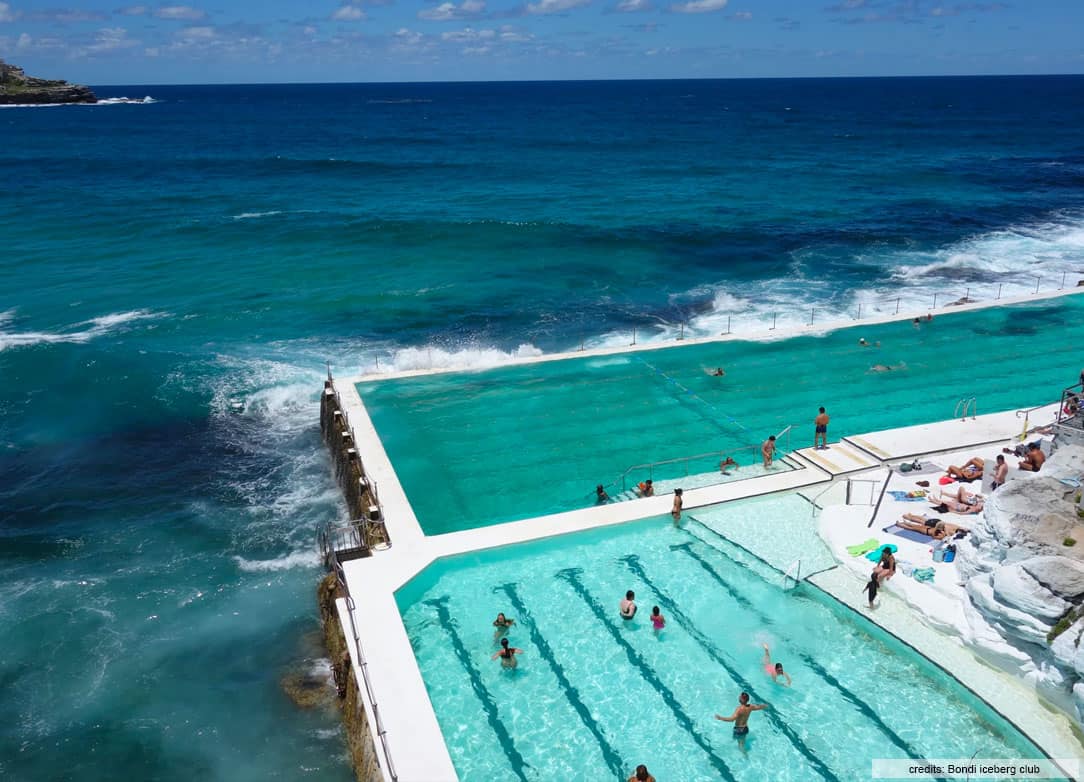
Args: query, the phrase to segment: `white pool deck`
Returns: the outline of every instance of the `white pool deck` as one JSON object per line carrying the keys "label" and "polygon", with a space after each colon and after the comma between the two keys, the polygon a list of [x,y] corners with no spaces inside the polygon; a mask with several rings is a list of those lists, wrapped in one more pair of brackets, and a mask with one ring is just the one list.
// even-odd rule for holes
{"label": "white pool deck", "polygon": [[[438,558],[668,514],[674,497],[666,495],[588,508],[436,536],[425,536],[354,385],[358,377],[335,383],[367,475],[377,483],[392,547],[369,558],[343,563],[347,586],[357,608],[354,619],[360,633],[365,665],[397,778],[403,782],[449,782],[457,776],[419,670],[394,597],[395,591]],[[836,529],[822,532],[832,549],[875,536],[902,511],[887,504],[869,529],[871,506],[840,506],[848,479],[871,481],[878,491],[890,467],[921,454],[940,462],[963,450],[991,456],[1022,432],[1023,420],[1013,411],[846,437],[824,451],[798,450],[790,458],[799,468],[685,491],[685,508],[690,509],[772,493],[796,490],[828,507],[820,522]],[[916,619],[915,610],[890,590],[883,593],[877,611],[866,611],[862,591],[864,577],[847,565],[845,552],[837,556],[845,565],[812,577],[811,582],[906,642],[953,675],[1027,734],[1050,758],[1084,756],[1084,748],[1067,717],[1042,702],[1025,682],[988,666],[960,643]],[[1031,413],[1032,427],[1051,421],[1055,405]],[[338,601],[344,628],[352,626],[345,602]],[[355,649],[350,649],[359,682],[364,671]],[[915,477],[896,474],[894,479],[911,488]],[[377,724],[370,703],[362,697],[371,724]],[[392,779],[382,757],[385,779]],[[915,581],[914,588],[931,589]],[[949,575],[938,584],[953,582]]]}

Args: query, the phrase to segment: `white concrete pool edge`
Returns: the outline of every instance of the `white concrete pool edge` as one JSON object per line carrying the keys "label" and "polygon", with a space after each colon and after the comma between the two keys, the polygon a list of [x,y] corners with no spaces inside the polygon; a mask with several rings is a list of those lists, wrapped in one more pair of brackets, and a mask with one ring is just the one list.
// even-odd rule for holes
{"label": "white concrete pool edge", "polygon": [[[875,316],[867,318],[833,321],[798,327],[769,329],[764,332],[746,332],[645,342],[621,346],[610,346],[515,357],[506,361],[475,367],[450,366],[420,369],[362,372],[341,378],[338,382],[344,384],[425,376],[452,373],[484,371],[502,367],[513,367],[579,358],[600,357],[678,347],[735,341],[744,342],[761,342],[781,340],[800,336],[821,335],[847,328],[907,321],[934,313],[933,307],[921,311]],[[1034,302],[1084,293],[1084,287],[1069,287],[1052,291],[1041,291],[1033,294],[957,305],[947,304],[936,310],[938,314],[945,315]]]}
{"label": "white concrete pool edge", "polygon": [[[346,416],[355,433],[355,445],[368,475],[377,482],[392,547],[366,559],[347,561],[343,566],[349,592],[358,606],[354,619],[363,635],[367,667],[398,779],[407,782],[455,780],[457,776],[394,597],[394,592],[438,558],[669,514],[673,496],[668,495],[577,510],[434,536],[424,534],[353,382],[344,382],[339,390]],[[876,449],[878,459],[897,458],[892,454],[942,453],[973,444],[1003,441],[1019,434],[1021,421],[1012,410],[978,417],[968,421],[950,421],[875,432],[853,438]],[[686,491],[685,508],[690,509],[832,482],[831,473],[798,456],[804,468]],[[1064,730],[1042,728],[1021,731],[1051,757],[1064,756]],[[971,685],[982,687],[983,676],[955,677],[998,712],[999,708]],[[929,642],[931,653],[922,647],[915,650],[937,663],[933,650],[948,637],[938,634]],[[990,669],[967,650],[970,665]],[[360,682],[361,668],[351,648],[352,661]],[[345,603],[338,608],[348,626],[350,622]],[[836,577],[825,576],[824,584]]]}

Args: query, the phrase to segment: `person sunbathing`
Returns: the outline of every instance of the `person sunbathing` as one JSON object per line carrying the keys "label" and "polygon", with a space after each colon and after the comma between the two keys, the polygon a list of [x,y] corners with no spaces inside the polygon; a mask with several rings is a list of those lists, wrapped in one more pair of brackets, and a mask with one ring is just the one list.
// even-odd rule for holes
{"label": "person sunbathing", "polygon": [[964,528],[957,525],[947,523],[937,518],[931,518],[921,515],[908,513],[903,515],[902,520],[896,523],[901,527],[928,536],[935,540],[953,537]]}
{"label": "person sunbathing", "polygon": [[1027,453],[1022,461],[1018,462],[1018,469],[1030,472],[1038,472],[1046,460],[1046,456],[1042,451],[1038,442],[1029,444]]}
{"label": "person sunbathing", "polygon": [[961,467],[949,466],[947,470],[949,476],[958,480],[969,482],[983,477],[984,464],[984,460],[978,457],[974,457],[969,460]]}
{"label": "person sunbathing", "polygon": [[984,500],[982,496],[968,491],[964,486],[960,486],[955,495],[942,493],[936,507],[939,512],[951,512],[964,515],[982,512],[984,505]]}

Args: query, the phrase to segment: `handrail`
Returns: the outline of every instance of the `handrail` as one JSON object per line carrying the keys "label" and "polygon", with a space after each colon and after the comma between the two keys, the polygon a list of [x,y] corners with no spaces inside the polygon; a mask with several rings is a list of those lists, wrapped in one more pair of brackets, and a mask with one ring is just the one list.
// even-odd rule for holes
{"label": "handrail", "polygon": [[[852,484],[857,483],[869,484],[875,486],[880,482],[872,479],[854,478],[847,478],[847,485],[845,505],[850,505],[851,501],[852,492],[851,490]],[[872,490],[870,496],[872,500]]]}
{"label": "handrail", "polygon": [[397,782],[398,778],[395,770],[387,740],[387,732],[380,715],[379,709],[368,672],[368,664],[362,648],[355,620],[356,605],[347,588],[345,599],[358,667],[361,672],[365,694],[373,712],[376,732],[382,746],[390,779]]}
{"label": "handrail", "polygon": [[[649,470],[649,477],[653,479],[653,471],[655,467],[671,464],[687,463],[693,460],[730,455],[747,451],[760,450],[761,445],[749,445],[736,448],[720,450],[687,456],[634,465],[626,468],[614,482],[605,486],[605,488],[615,487],[620,480],[623,492],[627,488],[625,480],[630,472],[645,469]],[[790,439],[789,434],[794,425],[788,425],[775,436],[778,442],[785,434],[787,439],[784,451],[789,452]]]}
{"label": "handrail", "polygon": [[821,497],[836,486],[835,481],[831,481],[828,486],[818,493],[816,496],[809,500],[812,506],[811,518],[815,517],[818,509],[817,502]]}
{"label": "handrail", "polygon": [[[796,586],[800,583],[800,571],[801,561],[799,557],[786,569],[783,575],[783,588],[785,591],[788,577],[794,581]],[[792,569],[796,570],[794,577],[790,575]]]}
{"label": "handrail", "polygon": [[880,495],[872,513],[870,521],[866,528],[872,527],[876,519],[880,507],[894,471],[891,467],[888,470],[888,474],[884,482]]}

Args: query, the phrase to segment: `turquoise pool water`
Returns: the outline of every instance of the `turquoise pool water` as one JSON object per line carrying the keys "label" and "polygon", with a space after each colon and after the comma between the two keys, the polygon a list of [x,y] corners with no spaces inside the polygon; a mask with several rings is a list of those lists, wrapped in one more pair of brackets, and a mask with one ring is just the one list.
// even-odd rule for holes
{"label": "turquoise pool water", "polygon": [[[905,321],[772,342],[736,341],[467,372],[361,383],[358,388],[425,533],[434,534],[572,509],[591,504],[596,483],[613,484],[628,466],[757,444],[769,435],[795,423],[793,447],[812,445],[813,419],[822,404],[832,416],[829,438],[950,418],[960,397],[977,397],[979,413],[1025,407],[1056,399],[1062,388],[1075,382],[1080,370],[1079,346],[1084,338],[1084,296],[1070,296],[1034,304],[941,315],[917,328]],[[711,377],[704,368],[725,366],[726,377]],[[870,372],[874,364],[906,367],[888,372]],[[757,458],[747,451],[737,456],[745,464]],[[860,336],[882,347],[860,347]]]}
{"label": "turquoise pool water", "polygon": [[[1042,757],[1039,749],[941,670],[808,584],[784,593],[778,572],[694,523],[675,530],[668,517],[458,557],[437,563],[399,591],[397,601],[447,744],[461,780],[623,780],[642,762],[661,780],[850,780],[868,778],[873,758],[934,757]],[[743,689],[771,708],[753,715],[744,755],[728,726],[712,715],[731,714]],[[507,671],[490,658],[496,647],[492,622],[498,610],[517,620],[507,637],[521,650],[518,669]],[[793,677],[791,689],[773,683],[762,669],[762,642]],[[620,619],[617,604],[627,589],[635,590],[640,611],[632,622]],[[659,605],[668,625],[657,635],[648,619],[652,605]],[[736,503],[731,509],[738,515],[750,508]]]}

